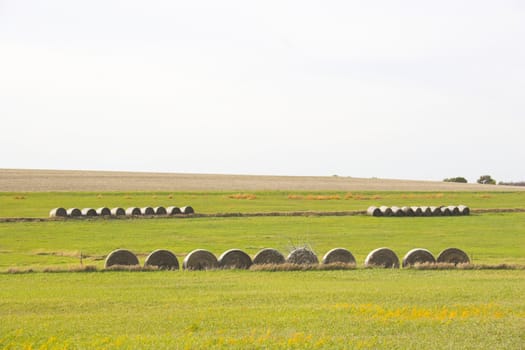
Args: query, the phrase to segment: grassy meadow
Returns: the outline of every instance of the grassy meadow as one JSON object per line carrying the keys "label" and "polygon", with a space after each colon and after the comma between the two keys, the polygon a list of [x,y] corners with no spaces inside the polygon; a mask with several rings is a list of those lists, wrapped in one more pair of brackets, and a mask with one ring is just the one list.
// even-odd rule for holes
{"label": "grassy meadow", "polygon": [[[232,348],[323,349],[414,349],[422,347],[460,349],[523,349],[525,342],[525,270],[386,270],[361,268],[365,257],[373,249],[385,246],[394,250],[400,258],[413,247],[427,248],[436,255],[445,248],[454,246],[465,250],[475,264],[525,264],[525,212],[503,213],[492,212],[460,217],[401,218],[376,218],[364,216],[248,217],[202,217],[186,218],[65,220],[38,222],[0,222],[0,349],[133,349],[137,348],[174,349]],[[72,193],[0,193],[0,217],[47,217],[49,210],[57,206],[70,207],[192,205],[198,213],[365,210],[369,205],[432,205],[465,204],[473,208],[525,208],[525,193],[429,192],[293,192],[276,191],[241,194],[236,192]],[[286,255],[294,246],[310,246],[320,257],[332,248],[343,247],[351,251],[357,260],[358,269],[339,271],[293,271],[274,272],[252,271],[102,271],[104,258],[113,249],[126,248],[136,253],[142,264],[146,255],[158,248],[173,250],[181,262],[187,253],[198,248],[208,249],[218,256],[227,249],[240,248],[252,256],[262,248],[273,247]],[[97,266],[98,272],[40,272],[45,270],[64,271],[77,268],[81,264]]]}
{"label": "grassy meadow", "polygon": [[246,193],[232,192],[102,192],[26,192],[20,193],[8,192],[0,193],[0,217],[48,217],[50,209],[57,207],[97,208],[105,206],[110,207],[180,206],[192,205],[198,213],[259,212],[290,211],[329,211],[366,210],[370,205],[423,206],[456,205],[463,204],[475,209],[490,208],[525,208],[525,191],[517,192],[374,192],[367,191],[359,192],[339,192],[267,191]]}

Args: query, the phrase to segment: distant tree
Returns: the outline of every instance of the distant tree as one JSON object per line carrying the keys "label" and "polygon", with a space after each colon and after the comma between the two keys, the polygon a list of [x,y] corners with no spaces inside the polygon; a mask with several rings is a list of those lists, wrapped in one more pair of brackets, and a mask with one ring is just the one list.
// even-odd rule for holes
{"label": "distant tree", "polygon": [[447,182],[453,182],[462,183],[466,183],[468,182],[466,178],[462,177],[455,177],[451,178],[446,178],[442,181]]}
{"label": "distant tree", "polygon": [[477,183],[482,184],[489,184],[493,185],[496,184],[496,180],[495,180],[489,175],[482,175],[477,181]]}

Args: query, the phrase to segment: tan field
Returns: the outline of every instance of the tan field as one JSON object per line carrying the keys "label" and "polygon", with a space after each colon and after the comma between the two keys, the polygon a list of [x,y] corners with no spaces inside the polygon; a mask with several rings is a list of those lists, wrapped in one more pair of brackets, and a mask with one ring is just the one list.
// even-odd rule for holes
{"label": "tan field", "polygon": [[264,176],[242,175],[200,174],[92,171],[36,170],[0,169],[0,192],[35,192],[58,191],[222,191],[294,190],[317,191],[326,191],[330,190],[341,191],[525,191],[523,187],[452,183],[429,181],[397,180],[373,178],[360,178],[333,176]]}

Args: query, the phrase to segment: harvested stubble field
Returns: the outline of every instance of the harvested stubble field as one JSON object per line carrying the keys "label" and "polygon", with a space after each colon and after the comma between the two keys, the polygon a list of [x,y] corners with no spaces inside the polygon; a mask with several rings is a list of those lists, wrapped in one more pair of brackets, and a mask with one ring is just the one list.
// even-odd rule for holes
{"label": "harvested stubble field", "polygon": [[[436,255],[444,248],[454,246],[464,249],[476,264],[525,264],[525,212],[490,212],[461,217],[380,219],[364,216],[246,217],[167,219],[95,219],[36,222],[1,222],[0,228],[0,347],[31,349],[97,348],[112,349],[135,348],[331,348],[412,349],[424,347],[433,348],[476,349],[484,348],[521,349],[525,343],[525,308],[522,297],[525,293],[525,270],[379,270],[362,268],[364,258],[373,249],[387,245],[401,257],[412,248],[426,248]],[[364,210],[370,205],[422,205],[465,204],[474,209],[525,208],[525,191],[503,192],[499,186],[482,186],[488,190],[498,187],[499,191],[437,189],[432,187],[403,189],[383,187],[380,191],[369,188],[308,187],[283,189],[224,187],[227,191],[171,186],[159,189],[105,187],[109,182],[99,175],[94,183],[104,184],[82,193],[83,188],[65,189],[37,193],[28,188],[9,187],[0,194],[0,217],[46,218],[51,208],[58,206],[70,207],[191,205],[200,213]],[[217,256],[231,248],[241,249],[252,256],[263,247],[274,247],[286,255],[293,246],[309,245],[320,257],[334,247],[345,247],[352,252],[358,262],[358,269],[335,271],[196,271],[101,272],[104,256],[116,248],[127,248],[137,253],[141,264],[149,253],[158,248],[173,250],[181,263],[184,255],[196,248],[208,249]],[[83,265],[95,265],[100,272],[45,273],[40,271],[79,270],[81,255]],[[139,174],[147,182],[157,178]],[[35,182],[35,190],[46,187]],[[32,273],[6,273],[11,272],[37,271]]]}

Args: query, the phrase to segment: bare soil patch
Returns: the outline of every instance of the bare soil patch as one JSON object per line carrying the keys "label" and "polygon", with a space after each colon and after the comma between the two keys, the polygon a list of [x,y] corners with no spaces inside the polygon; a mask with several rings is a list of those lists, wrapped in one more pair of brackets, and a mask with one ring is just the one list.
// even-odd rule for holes
{"label": "bare soil patch", "polygon": [[452,183],[444,182],[382,179],[374,178],[369,179],[337,176],[269,176],[209,174],[159,173],[92,171],[58,170],[38,170],[0,169],[0,192],[46,192],[55,191],[59,192],[78,191],[254,191],[277,190],[316,191],[471,191],[525,191],[525,187]]}

